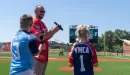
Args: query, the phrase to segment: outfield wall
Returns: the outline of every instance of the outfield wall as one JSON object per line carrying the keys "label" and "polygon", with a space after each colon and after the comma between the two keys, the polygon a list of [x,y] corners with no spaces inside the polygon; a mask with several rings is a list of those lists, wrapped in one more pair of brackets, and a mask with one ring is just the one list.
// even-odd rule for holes
{"label": "outfield wall", "polygon": [[0,48],[0,52],[6,51],[10,51],[10,48],[11,42],[2,42]]}

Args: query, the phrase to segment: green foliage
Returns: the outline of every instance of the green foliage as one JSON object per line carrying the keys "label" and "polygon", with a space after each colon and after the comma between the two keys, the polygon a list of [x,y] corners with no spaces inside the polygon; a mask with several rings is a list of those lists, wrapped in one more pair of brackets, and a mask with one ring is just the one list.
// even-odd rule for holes
{"label": "green foliage", "polygon": [[125,30],[115,29],[117,30],[113,31],[109,30],[104,32],[105,33],[101,35],[103,36],[99,37],[98,41],[99,39],[99,42],[95,44],[94,45],[97,51],[104,51],[104,45],[105,47],[105,51],[113,52],[117,52],[117,51],[121,52],[122,50],[122,45],[123,43],[120,39],[119,41],[119,37],[121,39],[126,39],[130,40],[130,32]]}

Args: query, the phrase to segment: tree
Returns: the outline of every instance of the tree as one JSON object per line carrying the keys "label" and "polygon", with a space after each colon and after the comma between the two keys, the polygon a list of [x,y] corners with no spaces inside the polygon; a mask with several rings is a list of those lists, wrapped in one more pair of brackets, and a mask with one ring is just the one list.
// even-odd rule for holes
{"label": "tree", "polygon": [[113,31],[109,30],[104,32],[106,34],[102,34],[102,36],[98,37],[98,43],[93,45],[95,46],[95,47],[97,51],[104,51],[103,47],[104,48],[105,45],[105,50],[111,52],[116,52],[118,50],[120,52],[122,52],[122,46],[123,42],[119,40],[119,38],[123,39],[127,39],[130,40],[130,32],[129,32],[125,30],[115,29],[117,30]]}

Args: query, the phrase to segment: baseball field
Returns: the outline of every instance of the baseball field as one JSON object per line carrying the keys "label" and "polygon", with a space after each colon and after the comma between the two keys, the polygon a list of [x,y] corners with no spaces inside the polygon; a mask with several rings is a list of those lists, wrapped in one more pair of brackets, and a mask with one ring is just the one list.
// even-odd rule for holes
{"label": "baseball field", "polygon": [[[99,67],[95,68],[94,67],[95,75],[130,75],[130,60],[128,56],[127,59],[124,59],[124,57],[107,56],[106,56],[98,56],[99,63]],[[67,60],[68,56],[67,55],[63,56],[58,56],[58,54],[56,53],[50,53],[48,65],[46,73],[46,75],[73,75],[73,68],[69,68],[68,65],[68,58]],[[10,54],[2,55],[0,53],[0,75],[9,75],[10,63]]]}

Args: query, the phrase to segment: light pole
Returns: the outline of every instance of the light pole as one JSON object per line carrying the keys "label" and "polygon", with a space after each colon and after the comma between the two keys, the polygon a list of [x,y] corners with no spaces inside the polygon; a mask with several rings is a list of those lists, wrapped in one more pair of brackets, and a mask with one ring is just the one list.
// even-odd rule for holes
{"label": "light pole", "polygon": [[105,42],[106,32],[104,32],[104,56],[105,54]]}

